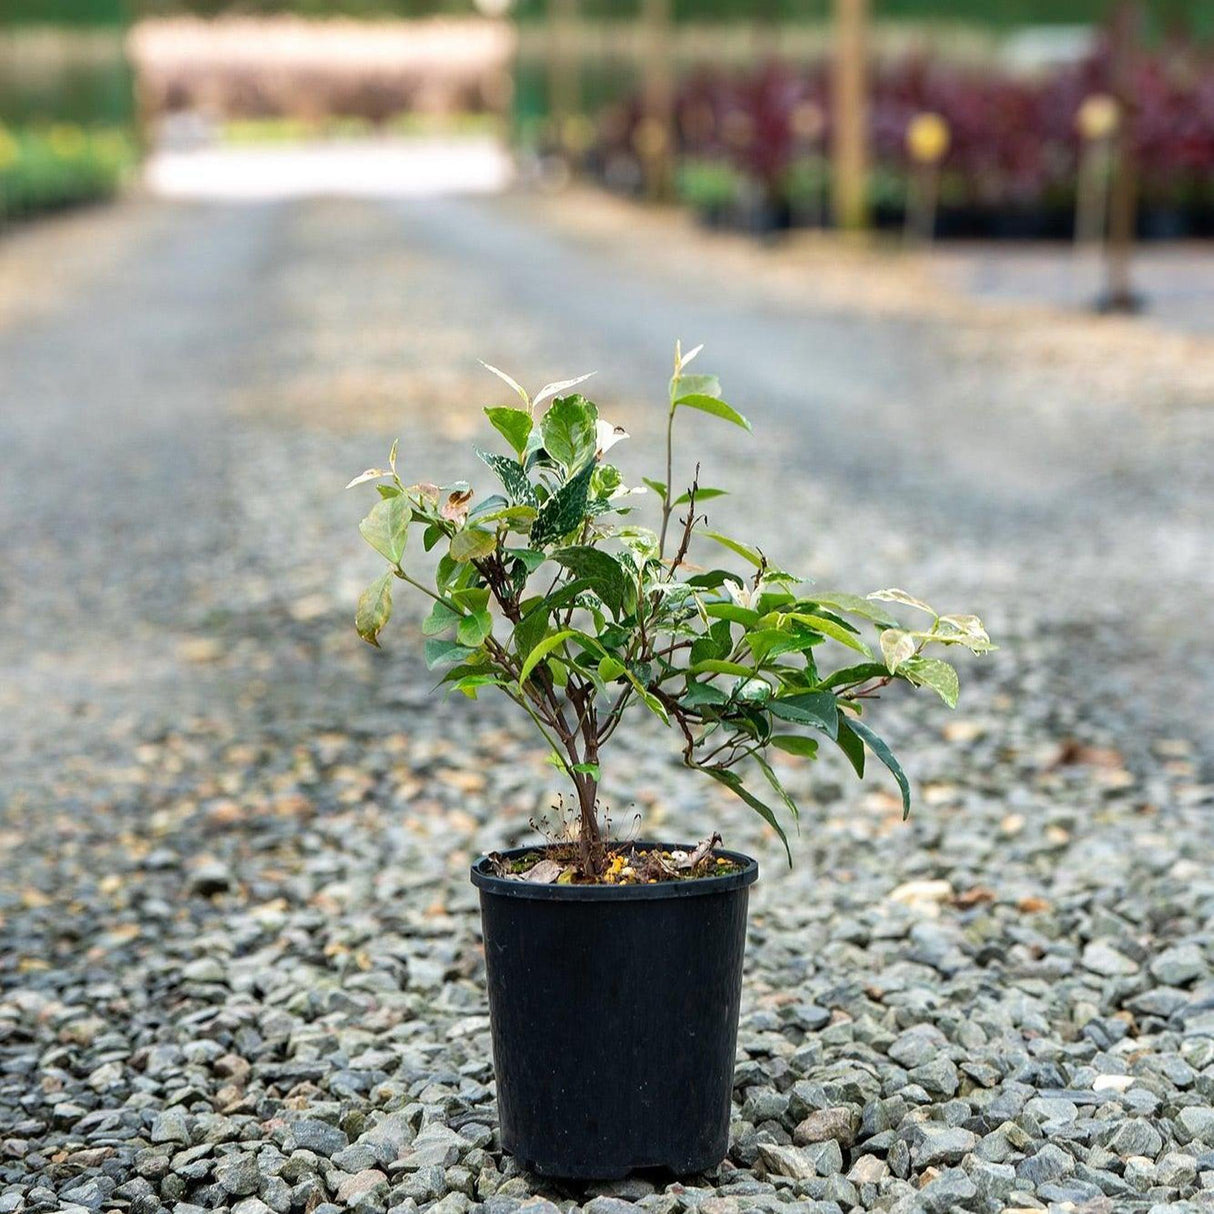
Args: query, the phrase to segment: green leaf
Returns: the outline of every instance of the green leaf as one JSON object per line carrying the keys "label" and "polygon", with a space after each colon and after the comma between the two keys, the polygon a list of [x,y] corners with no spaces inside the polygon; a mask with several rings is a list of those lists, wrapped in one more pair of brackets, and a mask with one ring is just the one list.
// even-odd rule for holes
{"label": "green leaf", "polygon": [[562,630],[543,639],[530,650],[522,666],[518,679],[519,687],[523,686],[534,669],[547,655],[570,639],[580,635],[574,630]]}
{"label": "green leaf", "polygon": [[547,558],[544,553],[532,549],[525,548],[521,549],[506,549],[506,555],[510,558],[521,562],[529,575],[541,566]]}
{"label": "green leaf", "polygon": [[492,617],[488,611],[482,610],[469,615],[462,618],[457,629],[457,639],[459,643],[475,649],[479,647],[492,632]]}
{"label": "green leaf", "polygon": [[664,498],[666,491],[666,483],[648,478],[642,478],[643,484],[660,497]]}
{"label": "green leaf", "polygon": [[774,734],[771,739],[771,744],[786,753],[805,758],[811,759],[816,757],[819,745],[816,739],[792,734]]}
{"label": "green leaf", "polygon": [[453,560],[460,563],[469,562],[489,555],[495,548],[497,541],[494,533],[474,528],[467,528],[455,535],[452,539],[450,547],[450,555]]}
{"label": "green leaf", "polygon": [[800,634],[768,629],[750,630],[743,637],[756,662],[760,664],[788,653],[803,652],[822,642],[823,638],[816,633]]}
{"label": "green leaf", "polygon": [[506,407],[491,407],[484,410],[490,422],[519,456],[523,455],[533,427],[533,419],[527,411]]}
{"label": "green leaf", "polygon": [[489,588],[482,586],[472,586],[453,591],[450,597],[457,606],[467,612],[483,611],[488,607],[490,596]]}
{"label": "green leaf", "polygon": [[888,668],[882,663],[871,662],[858,664],[837,670],[821,681],[820,688],[828,689],[867,681],[874,678],[881,678],[888,674]]}
{"label": "green leaf", "polygon": [[858,777],[863,778],[865,767],[865,753],[863,743],[851,727],[849,720],[846,716],[840,715],[838,725],[838,733],[835,741],[850,762]]}
{"label": "green leaf", "polygon": [[405,551],[408,526],[411,514],[411,506],[405,496],[396,496],[378,501],[359,525],[360,534],[378,552],[394,565],[399,565]]}
{"label": "green leaf", "polygon": [[[696,499],[697,503],[728,495],[728,491],[707,487],[698,487],[696,491]],[[674,505],[684,505],[690,503],[690,494],[686,492],[674,500]]]}
{"label": "green leaf", "polygon": [[900,629],[887,629],[880,634],[880,645],[889,673],[895,673],[901,664],[913,657],[916,649],[916,643],[913,635]]}
{"label": "green leaf", "polygon": [[911,804],[910,786],[905,773],[885,742],[862,722],[853,718],[848,723],[851,729],[862,739],[878,758],[892,773],[901,790],[904,819],[909,816]]}
{"label": "green leaf", "polygon": [[762,567],[763,559],[758,550],[717,532],[706,530],[699,530],[695,534],[711,540],[723,546],[741,556],[756,567]]}
{"label": "green leaf", "polygon": [[920,657],[914,657],[901,664],[900,672],[916,685],[931,687],[951,709],[956,707],[959,695],[959,679],[956,671],[949,663],[939,659]]}
{"label": "green leaf", "polygon": [[541,547],[567,535],[581,523],[585,516],[589,484],[595,468],[594,462],[590,462],[568,481],[544,504],[531,528],[529,540],[532,547]]}
{"label": "green leaf", "polygon": [[477,699],[477,689],[486,686],[503,686],[503,680],[497,675],[485,673],[466,674],[453,681],[451,690],[460,692],[471,699]]}
{"label": "green leaf", "polygon": [[546,604],[542,604],[523,616],[515,626],[513,632],[513,642],[516,653],[521,657],[526,657],[546,634],[548,628],[549,612]]}
{"label": "green leaf", "polygon": [[767,708],[773,716],[799,724],[806,724],[822,730],[833,739],[837,736],[839,717],[837,703],[834,696],[828,692],[806,692],[791,696],[777,698],[768,703]]}
{"label": "green leaf", "polygon": [[572,572],[575,577],[586,582],[617,620],[621,617],[630,596],[631,582],[617,560],[608,553],[590,546],[574,546],[555,550],[551,558]]}
{"label": "green leaf", "polygon": [[457,628],[462,617],[445,603],[436,602],[431,611],[422,624],[422,631],[425,636],[431,636],[438,635],[453,627]]}
{"label": "green leaf", "polygon": [[516,461],[504,456],[487,452],[475,447],[475,454],[495,472],[514,504],[538,508],[539,503],[534,489],[521,465]]}
{"label": "green leaf", "polygon": [[431,637],[425,641],[425,659],[429,670],[463,662],[474,654],[475,650],[454,641]]}
{"label": "green leaf", "polygon": [[752,668],[730,661],[714,659],[705,659],[694,664],[686,669],[686,675],[691,676],[703,673],[728,674],[747,679],[754,677],[756,673]]}
{"label": "green leaf", "polygon": [[[622,486],[622,477],[620,471],[613,465],[598,462],[591,483],[590,494],[593,499],[609,499],[612,494]],[[604,503],[604,509],[614,508]]]}
{"label": "green leaf", "polygon": [[761,755],[755,753],[753,757],[756,763],[773,789],[794,818],[799,824],[799,810],[796,804],[788,793],[772,768]]}
{"label": "green leaf", "polygon": [[752,429],[749,421],[725,402],[713,396],[696,393],[680,396],[674,403],[674,408],[685,407],[697,410],[726,420],[748,431]]}
{"label": "green leaf", "polygon": [[614,657],[608,655],[600,660],[598,667],[599,676],[607,683],[613,682],[626,672],[624,664]]}
{"label": "green leaf", "polygon": [[753,609],[745,607],[731,602],[709,603],[705,605],[705,613],[713,618],[739,623],[748,628],[752,627],[757,624],[760,617],[758,612]]}
{"label": "green leaf", "polygon": [[788,613],[789,617],[824,635],[829,637],[848,647],[861,653],[868,657],[872,656],[870,648],[853,632],[834,621],[822,616],[798,612]]}
{"label": "green leaf", "polygon": [[753,809],[774,829],[784,846],[790,868],[792,864],[791,852],[786,834],[773,809],[760,800],[746,789],[741,778],[731,770],[715,765],[711,765],[698,768],[726,787]]}
{"label": "green leaf", "polygon": [[572,772],[589,775],[597,781],[601,776],[601,769],[599,764],[585,762],[574,764],[570,769]]}
{"label": "green leaf", "polygon": [[596,421],[598,412],[594,405],[579,393],[555,399],[540,422],[544,448],[550,456],[567,470],[582,466],[583,462],[594,457],[597,445]]}
{"label": "green leaf", "polygon": [[685,691],[680,698],[683,705],[689,708],[694,708],[704,706],[720,706],[728,703],[729,698],[722,690],[708,683],[689,682]]}
{"label": "green leaf", "polygon": [[360,637],[368,643],[378,648],[378,635],[390,617],[392,608],[391,585],[393,575],[390,571],[385,573],[364,590],[358,601],[356,615],[356,629]]}

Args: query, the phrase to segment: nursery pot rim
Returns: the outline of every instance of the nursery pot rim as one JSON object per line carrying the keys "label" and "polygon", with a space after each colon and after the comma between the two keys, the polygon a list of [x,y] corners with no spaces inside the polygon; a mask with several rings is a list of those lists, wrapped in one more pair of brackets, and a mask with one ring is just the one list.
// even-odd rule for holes
{"label": "nursery pot rim", "polygon": [[[606,885],[541,884],[497,876],[489,871],[490,858],[482,854],[470,867],[471,882],[481,890],[494,895],[538,900],[572,902],[614,902],[680,898],[724,893],[748,887],[758,879],[759,867],[755,858],[728,849],[716,848],[712,853],[741,865],[740,870],[717,876],[632,885]],[[694,850],[695,845],[679,844],[639,839],[632,845],[640,850]],[[507,859],[523,856],[542,850],[543,844],[508,849],[498,854]]]}

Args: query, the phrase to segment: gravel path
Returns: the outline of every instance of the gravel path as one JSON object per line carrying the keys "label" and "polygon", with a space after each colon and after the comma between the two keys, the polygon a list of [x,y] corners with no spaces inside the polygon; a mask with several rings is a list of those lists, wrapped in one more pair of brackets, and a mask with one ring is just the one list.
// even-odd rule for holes
{"label": "gravel path", "polygon": [[[565,201],[119,208],[0,243],[0,748],[0,1064],[0,1210],[418,1211],[552,1214],[579,1204],[594,1214],[778,1211],[1206,1208],[1214,1202],[1214,805],[1208,629],[1210,581],[1212,343],[1119,323],[974,309],[907,264],[879,278],[870,261],[795,248],[784,257],[574,197]],[[603,411],[635,434],[625,467],[647,472],[661,420],[656,408],[674,336],[697,341],[758,433],[743,443],[705,427],[705,470],[788,564],[853,589],[902,582],[944,607],[979,610],[1004,648],[969,669],[960,713],[898,697],[882,707],[882,729],[901,748],[920,796],[909,824],[880,778],[857,787],[833,761],[785,771],[810,806],[791,873],[759,825],[689,779],[651,729],[634,733],[610,788],[620,828],[696,838],[712,825],[759,858],[739,1049],[734,1145],[718,1173],[573,1190],[533,1181],[498,1150],[475,904],[465,868],[477,851],[524,839],[551,799],[552,774],[526,734],[494,704],[435,701],[415,656],[415,609],[374,654],[352,636],[352,602],[376,562],[353,533],[364,502],[339,487],[399,435],[407,469],[454,476],[492,385],[476,355],[537,380],[597,367]]]}

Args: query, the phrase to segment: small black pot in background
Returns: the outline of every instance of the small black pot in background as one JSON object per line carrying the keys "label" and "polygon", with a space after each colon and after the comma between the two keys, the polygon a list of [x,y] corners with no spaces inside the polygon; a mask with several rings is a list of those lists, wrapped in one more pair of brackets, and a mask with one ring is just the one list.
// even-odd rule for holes
{"label": "small black pot in background", "polygon": [[[744,866],[731,875],[636,886],[542,885],[495,877],[484,857],[470,871],[480,896],[502,1146],[529,1172],[572,1179],[613,1179],[640,1168],[665,1168],[681,1176],[716,1166],[727,1150],[749,887],[758,877],[757,862],[736,852],[715,852]],[[504,853],[508,859],[536,852],[534,847]],[[672,845],[647,843],[636,847],[672,849]]]}

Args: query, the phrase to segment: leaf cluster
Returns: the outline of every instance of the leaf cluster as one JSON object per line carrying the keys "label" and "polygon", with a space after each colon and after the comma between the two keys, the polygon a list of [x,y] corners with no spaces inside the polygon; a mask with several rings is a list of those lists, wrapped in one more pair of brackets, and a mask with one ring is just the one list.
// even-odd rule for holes
{"label": "leaf cluster", "polygon": [[[869,751],[892,772],[909,813],[910,784],[890,749],[863,719],[865,706],[893,681],[934,690],[951,708],[958,699],[955,667],[932,652],[957,645],[979,654],[993,648],[977,616],[942,614],[900,589],[861,596],[819,589],[772,565],[756,545],[709,528],[700,507],[723,492],[693,481],[677,498],[671,490],[674,423],[691,410],[748,431],[750,422],[723,399],[718,378],[686,370],[698,350],[677,353],[667,399],[667,475],[630,488],[607,455],[627,433],[607,422],[577,388],[588,376],[548,385],[533,397],[506,373],[488,367],[517,394],[518,403],[484,409],[506,451],[475,451],[496,484],[492,493],[478,498],[469,484],[407,483],[398,473],[396,444],[385,468],[371,468],[350,483],[375,482],[379,497],[359,529],[388,566],[358,600],[358,633],[374,646],[391,614],[393,585],[402,580],[434,600],[423,626],[426,661],[448,688],[475,698],[484,687],[503,693],[527,713],[578,792],[583,832],[597,837],[596,809],[602,750],[630,711],[648,712],[677,733],[684,762],[726,788],[763,817],[789,848],[784,824],[800,812],[770,762],[772,749],[814,759],[823,743],[838,747],[860,777]],[[406,562],[409,533],[440,554],[432,585],[415,578]],[[658,529],[635,524],[631,517],[646,491],[659,501]],[[918,626],[900,624],[892,607],[913,610]]]}

